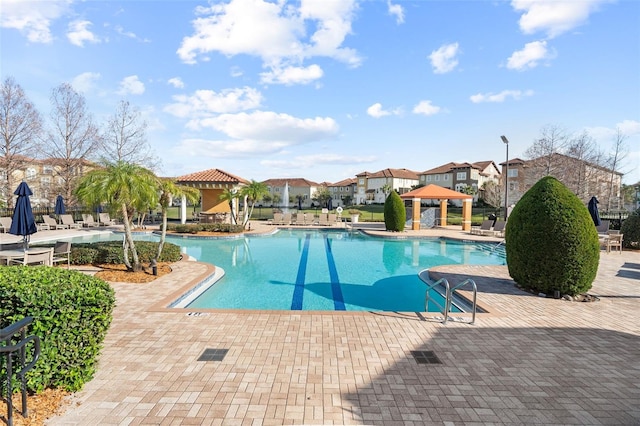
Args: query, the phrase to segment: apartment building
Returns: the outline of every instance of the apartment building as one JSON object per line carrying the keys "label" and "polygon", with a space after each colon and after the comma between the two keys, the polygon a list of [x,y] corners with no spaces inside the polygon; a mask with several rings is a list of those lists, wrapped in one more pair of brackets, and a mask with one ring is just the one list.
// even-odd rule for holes
{"label": "apartment building", "polygon": [[350,205],[355,202],[355,195],[357,194],[358,180],[355,178],[348,178],[332,184],[326,184],[332,198],[333,207]]}
{"label": "apartment building", "polygon": [[491,160],[470,163],[466,162],[462,163],[451,162],[423,172],[419,174],[420,184],[425,185],[433,184],[460,192],[465,192],[473,196],[474,202],[478,201],[479,190],[485,182],[490,181],[499,182],[500,176],[500,171],[495,163]]}
{"label": "apartment building", "polygon": [[32,207],[54,207],[57,195],[62,195],[68,205],[74,205],[72,194],[77,180],[97,166],[88,160],[78,160],[70,167],[62,163],[62,160],[54,158],[44,159],[38,159],[22,157],[20,161],[21,166],[12,173],[11,180],[13,188],[9,188],[8,175],[6,170],[0,169],[0,199],[7,205],[13,205],[13,192],[21,181],[25,181],[33,193],[30,199]]}
{"label": "apartment building", "polygon": [[623,208],[621,193],[622,174],[607,168],[562,154],[555,154],[526,161],[516,157],[500,164],[502,171],[501,185],[503,189],[508,181],[508,205],[515,204],[527,190],[531,188],[538,180],[544,176],[550,175],[555,177],[572,191],[586,204],[592,196],[596,196],[600,202],[600,208],[604,210],[617,210]]}
{"label": "apartment building", "polygon": [[400,194],[408,192],[418,185],[419,181],[418,175],[416,172],[406,169],[394,169],[388,168],[374,173],[364,172],[356,175],[357,185],[356,204],[380,204],[384,203],[390,190],[394,190]]}

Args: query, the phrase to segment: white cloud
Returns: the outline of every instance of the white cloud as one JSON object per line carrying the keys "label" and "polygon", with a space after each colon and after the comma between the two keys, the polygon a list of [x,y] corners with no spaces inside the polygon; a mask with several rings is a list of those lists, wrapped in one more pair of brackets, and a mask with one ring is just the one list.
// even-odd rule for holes
{"label": "white cloud", "polygon": [[333,119],[318,117],[310,119],[301,119],[285,114],[279,114],[267,111],[256,111],[252,113],[226,114],[202,120],[202,125],[223,133],[230,139],[217,139],[213,140],[202,138],[183,140],[180,147],[180,152],[203,157],[222,158],[232,158],[257,157],[280,152],[291,146],[317,141],[333,137],[338,133],[338,127]]}
{"label": "white cloud", "polygon": [[516,90],[503,90],[502,92],[496,93],[480,93],[470,96],[470,100],[474,103],[479,103],[490,102],[499,103],[503,102],[509,98],[513,99],[518,100],[526,96],[531,96],[535,93],[531,90],[524,91]]}
{"label": "white cloud", "polygon": [[278,67],[271,68],[271,71],[260,74],[262,83],[269,84],[281,84],[285,85],[302,84],[307,84],[320,79],[323,75],[323,71],[320,66],[313,64],[307,67],[294,67],[290,66],[283,69]]}
{"label": "white cloud", "polygon": [[258,108],[263,100],[261,92],[249,87],[243,88],[228,89],[220,92],[216,92],[211,90],[197,90],[192,96],[178,95],[173,97],[175,103],[165,106],[164,111],[169,113],[178,117],[189,117],[193,118],[204,117],[208,117],[214,114],[235,112]]}
{"label": "white cloud", "polygon": [[243,75],[243,72],[241,68],[236,66],[233,66],[230,71],[230,75],[233,77],[239,77]]}
{"label": "white cloud", "polygon": [[441,111],[441,107],[436,106],[432,104],[430,100],[424,100],[426,101],[421,101],[413,108],[412,112],[415,114],[421,114],[427,116],[435,115]]}
{"label": "white cloud", "polygon": [[547,41],[536,41],[525,44],[522,50],[514,52],[507,60],[507,68],[520,71],[537,67],[541,61],[548,61],[556,57],[555,52],[547,49]]}
{"label": "white cloud", "polygon": [[125,37],[127,37],[141,42],[146,43],[150,42],[150,40],[146,38],[142,38],[133,32],[130,31],[126,31],[122,26],[118,25],[117,24],[114,28],[117,33]]}
{"label": "white cloud", "polygon": [[139,95],[144,93],[145,89],[144,83],[140,81],[137,75],[133,75],[124,78],[120,83],[120,87],[117,93],[121,95],[129,95],[127,94]]}
{"label": "white cloud", "polygon": [[319,154],[315,155],[297,156],[291,159],[279,160],[268,159],[260,162],[261,166],[277,168],[288,170],[295,169],[300,169],[302,170],[321,165],[349,165],[369,163],[376,161],[378,157],[372,156],[347,156],[336,154]]}
{"label": "white cloud", "polygon": [[71,82],[72,87],[76,90],[85,94],[91,91],[95,87],[95,83],[101,78],[101,74],[93,72],[85,72],[75,77]]}
{"label": "white cloud", "polygon": [[168,84],[169,84],[176,88],[184,88],[185,86],[184,82],[179,77],[175,77],[168,80]]}
{"label": "white cloud", "polygon": [[53,41],[53,37],[50,30],[51,23],[68,12],[69,6],[72,2],[71,0],[52,0],[44,2],[38,2],[37,7],[31,2],[27,2],[23,0],[2,0],[2,13],[0,13],[0,27],[16,29],[25,35],[30,42],[37,43],[49,43]]}
{"label": "white cloud", "polygon": [[450,72],[459,64],[456,56],[459,52],[459,46],[457,42],[455,43],[447,44],[442,46],[437,50],[431,52],[429,56],[435,74],[440,74]]}
{"label": "white cloud", "polygon": [[400,24],[404,23],[404,10],[402,6],[398,4],[393,4],[392,5],[391,0],[388,0],[387,3],[388,9],[388,13],[391,15],[396,17],[396,24]]}
{"label": "white cloud", "polygon": [[100,39],[88,29],[93,24],[89,21],[83,20],[81,21],[74,21],[68,24],[68,28],[67,37],[70,42],[76,46],[83,47],[85,42],[95,43],[99,43]]}
{"label": "white cloud", "polygon": [[211,128],[224,133],[233,139],[252,140],[275,141],[283,142],[289,145],[303,143],[324,139],[336,135],[338,131],[338,124],[330,117],[318,117],[306,119],[301,119],[287,114],[268,111],[255,111],[251,113],[224,114],[214,117],[206,118],[199,120],[198,126]]}
{"label": "white cloud", "polygon": [[571,30],[587,22],[589,15],[597,10],[601,4],[611,1],[609,0],[595,0],[551,1],[527,0],[514,0],[510,3],[515,10],[523,13],[519,21],[521,31],[526,34],[532,34],[540,31],[546,33],[550,39]]}
{"label": "white cloud", "polygon": [[[351,33],[351,23],[356,5],[355,0],[347,0],[326,2],[302,1],[299,6],[282,1],[274,2],[263,0],[231,0],[227,3],[215,4],[208,8],[199,7],[195,10],[201,15],[192,22],[195,34],[183,38],[177,53],[183,62],[193,64],[200,60],[207,60],[207,54],[216,52],[229,56],[245,54],[260,57],[265,67],[271,70],[271,74],[267,73],[267,79],[272,73],[274,82],[278,82],[278,70],[303,68],[303,60],[317,56],[332,58],[357,67],[361,61],[355,50],[342,46],[345,37]],[[307,35],[308,27],[316,30]],[[300,81],[306,84],[307,78]]]}
{"label": "white cloud", "polygon": [[400,115],[402,110],[398,108],[393,110],[383,110],[381,103],[376,103],[367,108],[367,114],[375,118],[380,118],[384,116],[393,115]]}
{"label": "white cloud", "polygon": [[623,120],[622,122],[618,123],[616,127],[625,135],[630,136],[640,135],[640,122],[635,120]]}

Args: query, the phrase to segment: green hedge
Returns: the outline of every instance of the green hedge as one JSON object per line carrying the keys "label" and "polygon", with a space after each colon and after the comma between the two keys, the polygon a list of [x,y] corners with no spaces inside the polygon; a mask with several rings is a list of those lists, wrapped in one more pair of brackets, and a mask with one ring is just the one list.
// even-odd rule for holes
{"label": "green hedge", "polygon": [[[122,241],[106,241],[108,242],[86,243],[74,243],[72,246],[71,259],[71,263],[75,265],[98,264],[120,264],[124,263]],[[158,244],[157,242],[143,241],[136,241],[135,246],[141,263],[147,263],[156,257]],[[165,241],[161,257],[158,261],[163,262],[177,262],[181,257],[180,246]]]}
{"label": "green hedge", "polygon": [[596,276],[599,263],[600,249],[597,231],[587,209],[580,199],[555,178],[548,176],[543,178],[524,194],[511,213],[506,224],[505,236],[507,263],[510,276],[520,285],[525,288],[548,294],[558,291],[563,295],[576,295],[589,291]]}
{"label": "green hedge", "polygon": [[244,231],[244,227],[241,225],[237,225],[225,223],[197,223],[193,224],[168,224],[166,230],[179,233],[185,233],[196,234],[199,232],[218,232],[239,233]]}
{"label": "green hedge", "polygon": [[[27,335],[37,335],[41,340],[41,356],[33,370],[27,373],[27,384],[29,392],[39,392],[47,388],[60,388],[73,392],[80,390],[87,381],[91,380],[94,374],[97,360],[104,338],[112,320],[112,313],[115,303],[114,290],[104,281],[77,271],[42,266],[36,267],[9,266],[0,268],[0,329],[31,315],[35,319],[27,331]],[[6,370],[0,369],[0,377],[6,377]],[[7,384],[2,380],[2,387]],[[18,389],[16,382],[14,389]]]}

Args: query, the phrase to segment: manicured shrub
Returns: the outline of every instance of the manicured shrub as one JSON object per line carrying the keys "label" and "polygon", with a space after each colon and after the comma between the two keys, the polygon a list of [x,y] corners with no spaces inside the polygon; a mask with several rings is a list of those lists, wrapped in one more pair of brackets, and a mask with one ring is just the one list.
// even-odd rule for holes
{"label": "manicured shrub", "polygon": [[589,291],[596,276],[599,261],[600,249],[597,231],[586,207],[577,197],[555,178],[548,176],[538,181],[530,190],[526,192],[510,214],[506,227],[505,238],[508,269],[511,276],[517,283],[525,288],[552,295],[557,289],[561,294],[576,295]]}
{"label": "manicured shrub", "polygon": [[404,203],[396,191],[391,191],[391,192],[385,201],[384,208],[384,218],[386,230],[397,232],[402,232],[404,229],[406,221],[406,211]]}
{"label": "manicured shrub", "polygon": [[[76,265],[93,264],[120,264],[124,263],[122,245],[122,241],[104,241],[106,242],[72,244],[71,263]],[[135,242],[140,262],[147,263],[156,257],[158,244],[157,242],[145,241],[137,241]],[[165,242],[159,262],[173,262],[177,261],[181,258],[180,247],[170,242]]]}
{"label": "manicured shrub", "polygon": [[243,225],[238,225],[226,223],[198,223],[194,224],[167,224],[167,230],[178,233],[196,234],[201,231],[208,232],[218,232],[239,233],[244,231]]}
{"label": "manicured shrub", "polygon": [[[61,388],[73,392],[81,389],[85,383],[93,377],[99,352],[112,319],[112,311],[115,304],[115,295],[109,284],[97,278],[75,271],[61,268],[12,266],[0,268],[0,329],[31,315],[35,319],[27,331],[28,335],[37,335],[41,340],[41,355],[33,370],[27,373],[27,384],[29,392],[38,392],[48,388]],[[0,369],[0,377],[7,377],[3,362]]]}
{"label": "manicured shrub", "polygon": [[623,246],[626,248],[640,249],[640,208],[634,212],[626,219],[623,222],[620,230],[623,235]]}

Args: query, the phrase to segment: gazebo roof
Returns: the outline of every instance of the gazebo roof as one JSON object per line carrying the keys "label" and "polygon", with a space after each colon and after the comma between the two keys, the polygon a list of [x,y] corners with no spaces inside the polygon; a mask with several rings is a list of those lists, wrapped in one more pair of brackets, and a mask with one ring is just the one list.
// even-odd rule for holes
{"label": "gazebo roof", "polygon": [[415,189],[400,196],[403,199],[411,199],[415,198],[424,199],[470,199],[474,198],[470,195],[451,190],[434,184],[432,184]]}
{"label": "gazebo roof", "polygon": [[238,183],[248,184],[248,181],[242,178],[219,169],[210,169],[203,171],[197,172],[190,174],[181,176],[176,178],[177,183],[213,183],[240,184]]}

